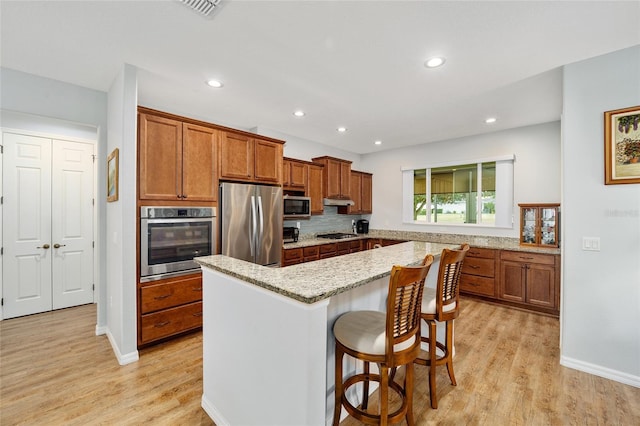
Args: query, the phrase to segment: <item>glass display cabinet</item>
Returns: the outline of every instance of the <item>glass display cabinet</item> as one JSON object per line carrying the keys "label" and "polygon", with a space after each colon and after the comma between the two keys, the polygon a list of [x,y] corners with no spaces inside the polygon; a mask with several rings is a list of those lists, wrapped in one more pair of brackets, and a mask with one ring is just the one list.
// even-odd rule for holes
{"label": "glass display cabinet", "polygon": [[560,204],[519,204],[520,208],[520,245],[555,248],[559,247],[559,218]]}

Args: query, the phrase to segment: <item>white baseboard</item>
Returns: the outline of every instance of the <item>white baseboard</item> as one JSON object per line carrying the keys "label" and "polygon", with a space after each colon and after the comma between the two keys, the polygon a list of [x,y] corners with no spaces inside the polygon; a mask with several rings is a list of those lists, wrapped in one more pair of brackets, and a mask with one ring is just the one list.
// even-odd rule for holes
{"label": "white baseboard", "polygon": [[139,360],[139,355],[137,350],[127,354],[122,354],[119,349],[117,344],[116,344],[115,340],[109,330],[107,328],[106,334],[120,365],[124,365],[135,362]]}
{"label": "white baseboard", "polygon": [[97,336],[100,335],[104,335],[106,334],[108,329],[107,328],[106,326],[102,326],[96,325],[95,333]]}
{"label": "white baseboard", "polygon": [[215,407],[212,403],[210,403],[208,399],[203,394],[201,401],[201,406],[207,414],[214,422],[218,426],[226,426],[230,424]]}
{"label": "white baseboard", "polygon": [[561,356],[560,360],[560,364],[566,367],[581,371],[618,382],[640,388],[640,376],[636,376],[626,373],[582,361],[567,357]]}

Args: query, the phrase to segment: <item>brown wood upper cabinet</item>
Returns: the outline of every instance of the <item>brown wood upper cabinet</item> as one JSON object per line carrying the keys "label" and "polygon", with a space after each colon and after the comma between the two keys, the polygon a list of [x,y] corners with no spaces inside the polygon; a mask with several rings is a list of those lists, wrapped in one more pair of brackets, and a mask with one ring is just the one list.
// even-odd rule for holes
{"label": "brown wood upper cabinet", "polygon": [[213,202],[217,200],[217,175],[215,167],[217,163],[217,144],[218,130],[149,113],[139,113],[139,140],[138,144],[139,178],[139,200],[196,201]]}
{"label": "brown wood upper cabinet", "polygon": [[350,192],[351,198],[354,202],[354,206],[344,206],[338,207],[338,213],[343,214],[372,214],[372,174],[352,170],[350,178]]}
{"label": "brown wood upper cabinet", "polygon": [[226,131],[221,133],[220,144],[220,178],[224,179],[279,184],[282,179],[283,150],[282,143],[249,136],[244,134]]}
{"label": "brown wood upper cabinet", "polygon": [[324,170],[323,166],[316,164],[308,164],[308,182],[305,194],[311,198],[311,215],[323,214],[324,210],[323,200],[324,176]]}
{"label": "brown wood upper cabinet", "polygon": [[283,188],[296,191],[302,191],[306,192],[308,180],[308,166],[304,161],[286,158],[283,161]]}
{"label": "brown wood upper cabinet", "polygon": [[318,157],[312,159],[313,163],[323,164],[323,175],[324,180],[323,187],[323,198],[350,199],[350,195],[351,188],[350,184],[351,176],[351,161],[344,160],[328,156]]}

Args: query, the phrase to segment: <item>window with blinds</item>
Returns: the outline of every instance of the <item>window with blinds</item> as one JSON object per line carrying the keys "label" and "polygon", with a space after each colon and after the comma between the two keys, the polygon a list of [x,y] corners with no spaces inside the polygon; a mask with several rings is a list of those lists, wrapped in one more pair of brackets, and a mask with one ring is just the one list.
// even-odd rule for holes
{"label": "window with blinds", "polygon": [[477,224],[485,226],[511,227],[512,222],[513,178],[513,156],[504,160],[482,161],[475,163],[448,165],[438,165],[431,167],[403,169],[404,192],[405,196],[404,215],[405,222],[461,225],[462,224]]}

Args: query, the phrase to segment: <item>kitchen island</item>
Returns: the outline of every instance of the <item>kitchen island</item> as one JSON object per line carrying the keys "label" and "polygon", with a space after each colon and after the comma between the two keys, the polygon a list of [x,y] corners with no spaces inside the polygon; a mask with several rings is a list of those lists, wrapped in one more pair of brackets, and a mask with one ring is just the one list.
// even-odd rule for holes
{"label": "kitchen island", "polygon": [[[405,243],[282,268],[269,268],[220,255],[195,259],[203,268],[203,386],[202,407],[217,425],[330,425],[333,414],[334,364],[333,322],[344,312],[364,309],[384,311],[390,271],[393,265],[416,265],[428,254],[434,254],[435,260],[427,279],[427,286],[435,287],[436,275],[441,251],[445,248],[458,248],[460,245],[410,241]],[[351,374],[356,365],[352,361],[345,369],[345,374]]]}

